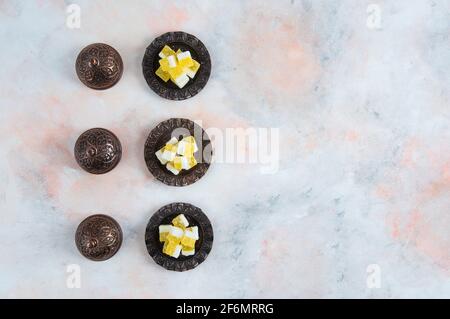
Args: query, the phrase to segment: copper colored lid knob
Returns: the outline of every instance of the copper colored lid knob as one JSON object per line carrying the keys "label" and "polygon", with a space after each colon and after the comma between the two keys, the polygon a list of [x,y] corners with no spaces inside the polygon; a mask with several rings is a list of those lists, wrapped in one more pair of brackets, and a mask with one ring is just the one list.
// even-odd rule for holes
{"label": "copper colored lid knob", "polygon": [[123,238],[122,231],[119,224],[112,218],[106,215],[97,214],[90,216],[81,222],[76,231],[75,240],[77,248],[83,256],[91,260],[98,261],[103,261],[108,259],[115,255],[121,246]]}
{"label": "copper colored lid knob", "polygon": [[112,170],[120,161],[122,153],[122,148],[119,139],[111,132],[102,128],[93,128],[80,135],[75,144],[74,151],[74,155],[77,162],[85,171],[95,174],[103,174]]}
{"label": "copper colored lid knob", "polygon": [[76,61],[76,71],[80,81],[90,88],[100,90],[107,89],[115,85],[120,79],[123,72],[123,63],[120,54],[112,47],[106,44],[99,43],[95,43],[84,48],[79,54]]}

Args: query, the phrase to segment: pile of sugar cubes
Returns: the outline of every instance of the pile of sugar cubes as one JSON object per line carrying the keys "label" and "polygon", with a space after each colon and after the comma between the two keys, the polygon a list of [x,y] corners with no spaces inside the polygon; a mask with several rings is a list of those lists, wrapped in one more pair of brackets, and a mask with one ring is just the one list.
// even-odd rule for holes
{"label": "pile of sugar cubes", "polygon": [[158,76],[166,83],[169,79],[174,83],[180,88],[183,88],[189,81],[189,79],[193,79],[197,72],[200,67],[199,63],[191,57],[190,51],[181,51],[180,49],[176,52],[167,45],[166,44],[159,54],[160,59],[159,62],[160,66],[155,73]]}
{"label": "pile of sugar cubes", "polygon": [[173,137],[166,143],[164,147],[157,151],[155,154],[159,161],[171,172],[176,175],[183,169],[187,170],[192,168],[198,164],[193,154],[198,151],[198,147],[195,140],[194,136],[188,136],[179,141],[177,138]]}
{"label": "pile of sugar cubes", "polygon": [[189,223],[184,214],[180,214],[172,220],[172,225],[159,225],[159,236],[160,242],[164,242],[163,249],[163,253],[172,257],[177,258],[179,257],[180,253],[184,256],[191,256],[195,254],[195,244],[199,237],[198,228],[197,226],[189,227]]}

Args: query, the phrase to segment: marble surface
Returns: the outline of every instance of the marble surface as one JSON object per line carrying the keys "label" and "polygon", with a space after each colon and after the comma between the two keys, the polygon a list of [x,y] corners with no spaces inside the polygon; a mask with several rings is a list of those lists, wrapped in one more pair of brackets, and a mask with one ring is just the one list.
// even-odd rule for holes
{"label": "marble surface", "polygon": [[[445,0],[313,1],[309,0],[237,1],[24,1],[0,0],[0,33],[2,70],[0,80],[0,297],[135,298],[351,298],[401,298],[450,297],[450,75],[450,2]],[[279,169],[273,174],[262,174],[258,164],[215,163],[199,182],[186,188],[171,188],[155,180],[146,169],[142,150],[147,135],[156,124],[173,116],[201,120],[204,128],[279,128]],[[182,103],[163,100],[148,88],[142,75],[141,63],[145,48],[157,35],[179,29],[199,36],[209,50],[213,64],[210,81],[199,95]],[[147,254],[144,243],[146,221],[159,207],[174,201],[186,201],[202,208],[212,221],[215,233],[214,247],[208,259],[192,272],[176,273],[159,268]],[[117,255],[105,262],[98,263],[83,259],[74,246],[74,232],[79,222],[91,213],[106,213],[116,218],[124,230],[124,243]],[[74,63],[80,48],[97,41],[113,45],[122,56],[126,68],[122,80],[110,90],[99,92],[84,87],[75,76]],[[73,146],[78,135],[86,129],[101,126],[118,134],[124,149],[122,161],[114,171],[99,177],[80,170],[73,157]],[[67,27],[67,7],[73,2],[81,7],[81,29]],[[81,288],[68,288],[68,265],[79,265]],[[379,279],[376,286],[367,283],[374,274]]]}

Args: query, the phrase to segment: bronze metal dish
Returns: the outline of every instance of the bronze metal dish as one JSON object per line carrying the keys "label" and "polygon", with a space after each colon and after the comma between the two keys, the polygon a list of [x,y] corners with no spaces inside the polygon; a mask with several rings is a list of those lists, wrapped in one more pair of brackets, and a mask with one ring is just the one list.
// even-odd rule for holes
{"label": "bronze metal dish", "polygon": [[77,248],[84,257],[94,261],[103,261],[108,259],[115,255],[120,248],[123,240],[123,235],[120,226],[112,217],[106,215],[99,214],[88,217],[80,223],[76,231],[75,240]]}
{"label": "bronze metal dish", "polygon": [[81,134],[75,143],[74,152],[75,159],[80,166],[82,168],[86,171],[93,174],[103,174],[108,172],[115,168],[120,161],[122,153],[122,148],[119,139],[111,132],[102,128],[93,128]]}
{"label": "bronze metal dish", "polygon": [[[201,209],[193,205],[186,203],[171,203],[159,209],[150,219],[146,227],[145,240],[147,250],[149,254],[157,264],[168,270],[177,271],[181,272],[193,269],[203,262],[211,251],[214,237],[212,226],[207,216],[203,213]],[[191,256],[185,256],[181,255],[177,259],[162,253],[163,245],[159,240],[159,226],[163,224],[171,224],[172,219],[179,214],[184,214],[188,220],[191,226],[197,226],[199,230],[199,239],[196,243],[195,254]]]}
{"label": "bronze metal dish", "polygon": [[[147,83],[152,90],[159,95],[164,98],[172,100],[184,100],[192,97],[199,93],[205,86],[210,76],[211,70],[211,61],[209,53],[204,44],[194,36],[184,32],[179,31],[177,32],[168,32],[156,38],[147,48],[142,63],[143,73]],[[169,45],[174,50],[190,51],[192,58],[199,62],[201,66],[194,78],[189,80],[189,82],[181,89],[174,84],[170,80],[166,82],[159,78],[155,73],[159,66],[159,53],[165,45]]]}
{"label": "bronze metal dish", "polygon": [[115,85],[121,78],[123,71],[123,62],[119,53],[112,47],[106,44],[100,43],[94,43],[84,48],[79,54],[76,61],[76,73],[81,82],[92,89],[101,90],[107,89]]}
{"label": "bronze metal dish", "polygon": [[[146,141],[144,149],[144,156],[147,167],[154,177],[167,185],[174,186],[186,186],[194,183],[200,179],[206,172],[209,168],[212,156],[212,147],[207,133],[198,125],[189,119],[177,118],[172,118],[158,124],[150,133]],[[182,170],[177,176],[170,172],[165,166],[161,164],[155,154],[161,148],[173,137],[179,138],[188,136],[190,135],[195,138],[199,151],[194,154],[198,164],[189,170]]]}

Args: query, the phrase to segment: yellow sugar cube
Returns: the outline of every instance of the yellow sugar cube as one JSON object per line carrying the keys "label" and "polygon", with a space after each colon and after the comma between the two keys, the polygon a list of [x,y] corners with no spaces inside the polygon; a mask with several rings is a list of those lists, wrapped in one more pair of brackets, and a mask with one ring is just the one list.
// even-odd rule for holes
{"label": "yellow sugar cube", "polygon": [[163,253],[175,258],[178,258],[182,249],[182,246],[174,242],[168,241],[166,241],[163,247]]}
{"label": "yellow sugar cube", "polygon": [[181,253],[184,256],[191,256],[195,254],[195,248],[193,248],[183,247]]}
{"label": "yellow sugar cube", "polygon": [[180,214],[172,220],[172,224],[175,226],[180,228],[184,230],[185,228],[189,226],[189,223],[187,219],[184,214]]}
{"label": "yellow sugar cube", "polygon": [[173,161],[174,157],[175,159],[177,149],[177,145],[171,144],[166,144],[162,150],[161,148],[162,153],[161,158],[167,161]]}
{"label": "yellow sugar cube", "polygon": [[176,153],[178,148],[177,144],[171,144],[167,143],[164,147],[164,151],[168,151],[171,152]]}
{"label": "yellow sugar cube", "polygon": [[190,169],[197,165],[198,164],[194,156],[190,157],[188,159],[188,169]]}
{"label": "yellow sugar cube", "polygon": [[194,152],[194,145],[191,143],[184,140],[183,140],[178,143],[177,152],[177,154],[185,156],[192,156]]}
{"label": "yellow sugar cube", "polygon": [[182,162],[182,169],[183,169],[187,170],[191,168],[190,165],[190,157],[188,157],[184,156]]}
{"label": "yellow sugar cube", "polygon": [[160,66],[162,70],[163,71],[168,72],[169,70],[177,67],[177,63],[175,55],[171,55],[159,60],[159,62]]}
{"label": "yellow sugar cube", "polygon": [[195,234],[191,231],[186,231],[185,230],[184,235],[181,240],[181,245],[184,247],[190,248],[194,248],[195,246],[196,239],[195,238]]}
{"label": "yellow sugar cube", "polygon": [[186,137],[185,137],[181,140],[183,141],[193,145],[193,151],[194,153],[198,151],[198,147],[195,139],[193,136],[188,136]]}
{"label": "yellow sugar cube", "polygon": [[194,65],[193,58],[192,60],[191,55],[189,51],[184,51],[186,52],[181,52],[176,54],[178,65],[184,68],[185,67],[190,67]]}
{"label": "yellow sugar cube", "polygon": [[193,62],[191,66],[185,68],[184,70],[188,77],[192,79],[194,78],[197,72],[200,67],[200,65],[197,61],[193,60],[192,60]]}
{"label": "yellow sugar cube", "polygon": [[186,228],[186,231],[191,232],[193,234],[194,238],[194,239],[198,240],[199,238],[198,228],[197,226],[194,226]]}
{"label": "yellow sugar cube", "polygon": [[179,156],[175,156],[172,162],[173,167],[178,170],[181,171],[182,169],[181,157]]}
{"label": "yellow sugar cube", "polygon": [[177,243],[180,243],[181,240],[184,235],[184,230],[181,228],[174,226],[170,226],[170,229],[166,236],[166,241]]}
{"label": "yellow sugar cube", "polygon": [[175,157],[172,164],[173,165],[175,169],[179,170],[179,171],[183,169],[183,162],[187,161],[186,159],[180,156],[175,156]]}
{"label": "yellow sugar cube", "polygon": [[181,170],[188,170],[198,164],[194,157],[194,153],[199,150],[198,149],[195,139],[191,136],[188,136],[179,141],[176,137],[172,137],[171,140],[166,143],[164,147],[157,151],[155,154],[161,163],[161,164],[166,165],[166,168],[175,175],[178,175]]}
{"label": "yellow sugar cube", "polygon": [[163,165],[166,164],[164,163],[169,164],[168,162],[172,162],[176,155],[175,154],[175,153],[166,150],[162,153],[161,157],[164,162],[166,163],[161,162]]}
{"label": "yellow sugar cube", "polygon": [[168,170],[175,175],[178,175],[180,171],[181,170],[177,170],[173,165],[171,162],[168,162],[166,165],[166,169]]}
{"label": "yellow sugar cube", "polygon": [[155,154],[158,159],[161,163],[161,164],[165,165],[167,162],[167,160],[166,160],[162,157],[163,153],[163,149],[159,150],[155,153]]}
{"label": "yellow sugar cube", "polygon": [[195,253],[195,246],[196,242],[199,238],[199,233],[198,226],[193,226],[189,227],[189,222],[184,214],[180,214],[171,220],[173,225],[160,225],[159,228],[160,241],[164,243],[162,252],[177,259],[181,253],[184,256],[193,256]]}
{"label": "yellow sugar cube", "polygon": [[159,62],[160,66],[155,73],[159,77],[164,81],[167,82],[169,79],[180,88],[183,88],[189,81],[189,79],[193,79],[196,73],[200,66],[200,64],[192,58],[189,51],[183,51],[179,48],[176,52],[171,48],[167,45],[165,45],[159,54],[160,59]]}
{"label": "yellow sugar cube", "polygon": [[190,69],[194,64],[194,60],[190,59],[192,58],[188,58],[183,60],[179,62],[178,61],[178,65],[184,69],[185,68],[186,68]]}
{"label": "yellow sugar cube", "polygon": [[164,243],[163,248],[163,253],[169,254],[170,253],[174,251],[177,244],[177,243],[170,242],[166,240]]}
{"label": "yellow sugar cube", "polygon": [[169,74],[171,79],[175,81],[177,79],[183,75],[184,74],[183,67],[179,66],[176,66],[176,67],[169,69],[168,72]]}
{"label": "yellow sugar cube", "polygon": [[195,143],[195,139],[194,136],[187,136],[183,138],[182,141],[184,141],[188,143]]}
{"label": "yellow sugar cube", "polygon": [[169,148],[170,149],[164,148],[164,151],[162,153],[161,158],[167,162],[173,161],[176,155],[176,150],[174,151],[173,149]]}
{"label": "yellow sugar cube", "polygon": [[186,67],[184,69],[184,73],[191,79],[193,79],[195,77],[196,73],[197,72],[192,71],[190,68]]}
{"label": "yellow sugar cube", "polygon": [[162,66],[160,66],[155,73],[158,77],[159,77],[165,82],[167,82],[170,78],[170,74],[168,72],[164,71],[163,72]]}
{"label": "yellow sugar cube", "polygon": [[169,144],[174,145],[178,143],[178,139],[175,137],[171,137],[171,138],[166,144],[166,145]]}
{"label": "yellow sugar cube", "polygon": [[159,55],[161,58],[165,58],[171,55],[175,55],[177,53],[171,49],[168,45],[165,45],[161,51],[160,51]]}
{"label": "yellow sugar cube", "polygon": [[192,238],[184,237],[183,238],[181,241],[182,246],[185,247],[190,248],[194,248],[195,246],[195,244],[196,240]]}
{"label": "yellow sugar cube", "polygon": [[195,65],[194,64],[194,63],[192,58],[188,57],[189,58],[186,58],[180,61],[179,59],[178,64],[178,65],[183,68],[189,68]]}
{"label": "yellow sugar cube", "polygon": [[169,225],[160,225],[159,228],[159,238],[161,242],[167,241],[166,240],[168,232],[169,234],[170,228],[173,226]]}
{"label": "yellow sugar cube", "polygon": [[192,157],[194,153],[194,144],[190,143],[187,143],[185,146],[184,155],[190,157]]}
{"label": "yellow sugar cube", "polygon": [[200,63],[193,59],[193,65],[189,68],[195,73],[199,70],[200,66]]}
{"label": "yellow sugar cube", "polygon": [[189,81],[189,77],[184,73],[179,76],[179,77],[175,79],[171,78],[172,82],[178,86],[179,88],[183,88]]}
{"label": "yellow sugar cube", "polygon": [[178,63],[175,55],[169,55],[167,58],[169,66],[169,70],[171,68],[173,68],[177,67]]}
{"label": "yellow sugar cube", "polygon": [[168,71],[170,67],[169,66],[169,62],[167,58],[166,57],[164,58],[159,60],[160,68],[161,66],[162,71],[166,72]]}

